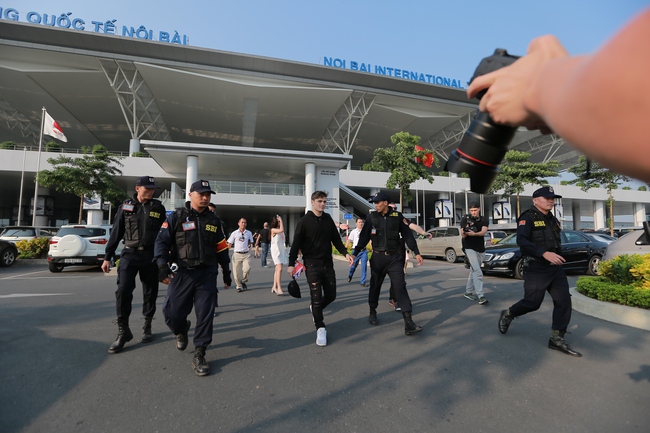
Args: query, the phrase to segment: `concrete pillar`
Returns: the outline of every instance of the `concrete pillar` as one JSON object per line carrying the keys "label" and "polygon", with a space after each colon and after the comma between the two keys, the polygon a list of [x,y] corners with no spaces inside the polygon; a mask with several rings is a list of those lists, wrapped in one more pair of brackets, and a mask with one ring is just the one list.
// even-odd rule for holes
{"label": "concrete pillar", "polygon": [[138,139],[130,139],[129,144],[129,156],[133,155],[133,153],[141,151],[140,150],[140,140]]}
{"label": "concrete pillar", "polygon": [[191,184],[197,180],[198,180],[198,157],[194,155],[188,155],[186,159],[186,189],[185,187],[186,192],[185,197],[186,201],[189,201],[189,195]]}
{"label": "concrete pillar", "polygon": [[576,230],[580,230],[581,228],[581,215],[580,204],[577,200],[573,200],[572,205],[572,211],[573,229]]}
{"label": "concrete pillar", "polygon": [[87,216],[86,220],[88,225],[102,225],[103,223],[103,210],[87,210]]}
{"label": "concrete pillar", "polygon": [[311,209],[311,195],[315,192],[316,169],[314,163],[305,163],[305,198],[306,202],[305,213]]}
{"label": "concrete pillar", "polygon": [[594,201],[594,230],[597,230],[606,228],[605,211],[605,207],[606,203],[602,201]]}
{"label": "concrete pillar", "polygon": [[634,211],[634,227],[642,227],[644,222],[646,221],[646,207],[645,203],[634,203],[633,207]]}

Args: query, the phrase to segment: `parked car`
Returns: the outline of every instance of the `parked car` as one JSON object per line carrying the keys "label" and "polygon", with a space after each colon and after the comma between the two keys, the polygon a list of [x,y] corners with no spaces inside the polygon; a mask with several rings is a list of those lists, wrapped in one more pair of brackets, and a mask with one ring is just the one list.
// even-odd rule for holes
{"label": "parked car", "polygon": [[459,257],[464,257],[465,255],[462,249],[462,243],[461,228],[457,226],[451,227],[438,227],[428,230],[427,233],[431,233],[432,236],[430,240],[425,236],[418,236],[416,239],[421,256],[444,257],[448,262],[453,263],[457,261]]}
{"label": "parked car", "polygon": [[6,240],[15,243],[21,240],[29,240],[41,237],[51,238],[59,229],[55,227],[25,226],[6,226],[0,234],[0,240]]}
{"label": "parked car", "polygon": [[644,222],[643,228],[635,231],[629,232],[608,245],[604,260],[609,260],[619,255],[626,254],[631,255],[636,253],[641,255],[650,253],[650,226],[648,222]]}
{"label": "parked car", "polygon": [[484,236],[485,244],[485,246],[490,246],[497,243],[498,242],[506,237],[507,237],[507,233],[503,231],[497,230],[488,230]]}
{"label": "parked car", "polygon": [[617,238],[604,233],[598,232],[585,232],[583,233],[597,241],[605,242],[605,243],[609,244],[616,240]]}
{"label": "parked car", "polygon": [[[48,256],[48,264],[50,272],[61,272],[65,266],[84,265],[95,265],[100,266],[103,262],[105,254],[105,248],[110,236],[111,226],[107,225],[64,225],[60,229],[50,240]],[[121,241],[116,252],[118,258],[124,244]]]}
{"label": "parked car", "polygon": [[[562,230],[561,235],[562,256],[567,260],[563,265],[564,269],[570,271],[581,271],[591,275],[597,275],[597,268],[605,253],[607,243],[595,240],[580,231],[568,230]],[[513,233],[495,245],[486,247],[486,252],[481,266],[484,274],[500,274],[512,276],[519,279],[523,279],[523,257],[517,244],[517,234]]]}
{"label": "parked car", "polygon": [[18,254],[17,248],[14,243],[8,241],[0,240],[0,267],[6,267],[10,266],[14,264],[17,258]]}

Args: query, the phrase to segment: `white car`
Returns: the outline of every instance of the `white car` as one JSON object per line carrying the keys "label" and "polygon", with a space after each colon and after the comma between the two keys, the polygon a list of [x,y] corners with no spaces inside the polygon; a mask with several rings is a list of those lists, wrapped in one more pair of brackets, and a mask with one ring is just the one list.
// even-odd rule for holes
{"label": "white car", "polygon": [[635,230],[624,235],[608,245],[604,258],[604,260],[610,260],[620,255],[625,254],[629,255],[636,254],[644,255],[650,253],[650,225],[648,222],[644,222],[644,227],[640,230]]}
{"label": "white car", "polygon": [[[80,225],[65,225],[51,238],[49,247],[48,258],[48,264],[50,272],[61,272],[65,266],[84,265],[95,265],[100,266],[103,262],[105,254],[105,248],[110,236],[111,225]],[[123,244],[121,241],[116,251],[116,256],[119,257]]]}

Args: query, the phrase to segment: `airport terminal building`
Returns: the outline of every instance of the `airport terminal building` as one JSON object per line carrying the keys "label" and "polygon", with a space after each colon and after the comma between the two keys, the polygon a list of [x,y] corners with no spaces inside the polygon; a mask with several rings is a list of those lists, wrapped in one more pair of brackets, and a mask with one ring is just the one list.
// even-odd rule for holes
{"label": "airport terminal building", "polygon": [[[459,80],[384,66],[382,70],[346,59],[323,58],[323,64],[309,64],[189,46],[184,35],[138,29],[90,25],[91,20],[62,15],[54,19],[42,13],[0,9],[0,139],[0,180],[4,186],[0,199],[0,225],[15,225],[20,210],[22,223],[30,224],[36,171],[51,168],[46,159],[64,154],[77,155],[82,146],[100,145],[123,156],[119,186],[131,193],[136,176],[153,175],[160,188],[160,197],[168,209],[182,205],[189,184],[199,178],[212,181],[218,212],[231,231],[240,217],[247,217],[250,229],[258,229],[275,214],[285,215],[290,232],[309,204],[310,193],[318,189],[329,192],[328,211],[341,224],[356,216],[365,217],[370,207],[366,199],[379,190],[386,191],[398,202],[398,190],[386,190],[387,173],[361,171],[361,166],[372,159],[375,148],[391,146],[390,137],[401,130],[422,137],[422,146],[430,150],[442,165],[457,146],[477,107],[477,102],[468,100]],[[513,224],[515,204],[496,196],[481,196],[469,191],[469,179],[436,176],[434,182],[418,181],[412,187],[416,197],[404,209],[424,228],[455,224],[467,210],[467,202],[480,201],[493,224]],[[556,212],[567,228],[605,228],[608,195],[602,188],[584,192],[573,186],[553,185],[562,198]],[[560,138],[533,131],[518,131],[511,148],[532,153],[532,161],[558,160],[565,168],[576,163],[579,154]],[[79,199],[50,189],[38,188],[37,225],[58,225],[76,221]],[[630,226],[640,226],[647,218],[650,191],[615,190],[614,219]],[[42,107],[60,124],[68,140],[58,152],[39,151]],[[532,184],[521,197],[522,210],[531,205]],[[111,210],[104,210],[103,221],[111,220]]]}

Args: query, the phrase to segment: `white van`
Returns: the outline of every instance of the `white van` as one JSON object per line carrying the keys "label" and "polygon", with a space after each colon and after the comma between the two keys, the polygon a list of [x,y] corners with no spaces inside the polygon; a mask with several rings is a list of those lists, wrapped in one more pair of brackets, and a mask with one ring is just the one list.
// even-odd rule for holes
{"label": "white van", "polygon": [[452,226],[448,227],[438,227],[428,230],[427,233],[431,233],[432,236],[430,240],[425,236],[418,236],[416,239],[421,256],[444,257],[448,262],[453,263],[457,261],[465,255],[462,249],[462,243],[461,228],[458,226]]}

